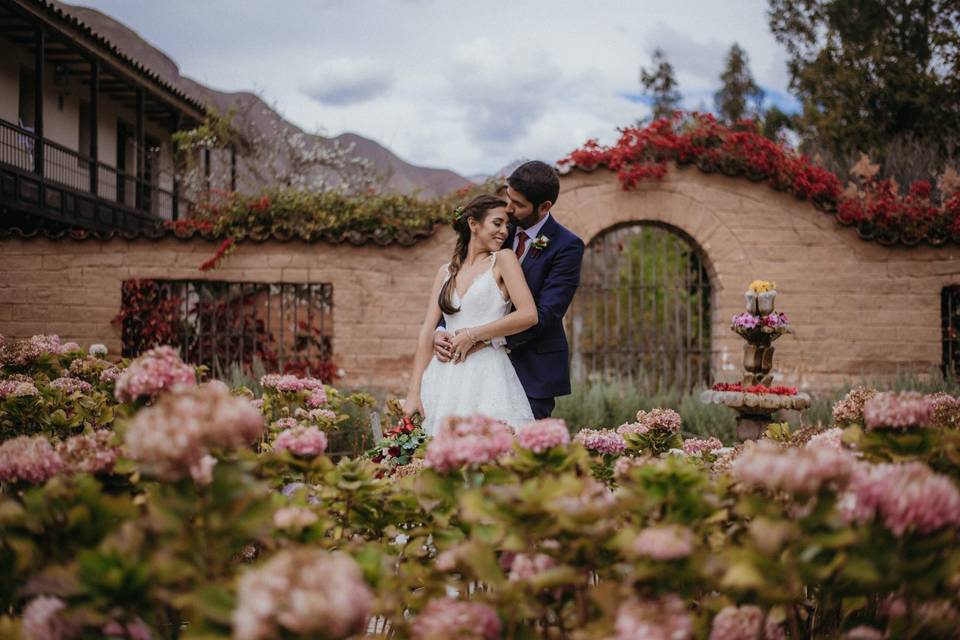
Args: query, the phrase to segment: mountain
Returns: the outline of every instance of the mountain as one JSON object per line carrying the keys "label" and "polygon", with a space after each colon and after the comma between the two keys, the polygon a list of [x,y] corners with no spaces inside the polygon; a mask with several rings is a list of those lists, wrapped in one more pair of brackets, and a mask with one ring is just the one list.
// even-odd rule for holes
{"label": "mountain", "polygon": [[280,130],[286,133],[298,132],[307,136],[307,140],[319,145],[327,145],[334,141],[353,146],[353,153],[371,162],[376,172],[385,178],[384,188],[390,192],[409,193],[417,192],[426,197],[442,195],[471,183],[468,179],[452,171],[418,166],[407,162],[375,141],[353,133],[347,133],[331,138],[306,133],[285,118],[253,92],[224,92],[205,85],[181,74],[178,66],[168,55],[145,40],[134,30],[97,10],[56,1],[62,9],[78,18],[129,56],[141,62],[163,79],[204,103],[212,105],[223,114],[233,105],[250,118],[253,125],[266,134]]}

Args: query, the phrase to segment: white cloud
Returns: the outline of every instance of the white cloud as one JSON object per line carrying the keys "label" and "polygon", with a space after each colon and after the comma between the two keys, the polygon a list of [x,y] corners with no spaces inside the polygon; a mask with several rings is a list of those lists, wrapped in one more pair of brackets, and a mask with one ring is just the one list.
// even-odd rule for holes
{"label": "white cloud", "polygon": [[393,78],[389,69],[372,59],[338,58],[321,62],[303,78],[300,84],[301,91],[309,97],[321,103],[337,106],[353,105],[382,96],[388,91],[393,83]]}
{"label": "white cloud", "polygon": [[77,0],[103,10],[134,29],[177,61],[185,74],[225,91],[260,89],[264,98],[299,126],[333,135],[349,131],[377,140],[411,163],[452,169],[466,175],[491,172],[520,157],[557,160],[592,136],[609,143],[617,139],[616,129],[646,115],[649,108],[622,96],[639,93],[639,67],[648,65],[653,47],[662,46],[675,66],[686,107],[711,106],[724,56],[734,40],[746,49],[757,83],[774,92],[788,93],[783,48],[772,38],[766,23],[766,0],[718,3],[713,0],[646,0],[629,4],[618,0],[493,0],[457,3],[428,0],[357,0],[350,2],[231,0],[168,0],[162,4],[123,0]]}

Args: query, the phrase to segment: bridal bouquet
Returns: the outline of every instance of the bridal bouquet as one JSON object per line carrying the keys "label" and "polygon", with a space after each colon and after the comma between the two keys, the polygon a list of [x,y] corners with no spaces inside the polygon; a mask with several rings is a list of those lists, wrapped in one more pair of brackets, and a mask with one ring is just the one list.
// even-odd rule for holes
{"label": "bridal bouquet", "polygon": [[421,426],[422,416],[416,414],[412,417],[403,416],[401,407],[394,401],[388,401],[386,415],[396,419],[395,426],[385,431],[384,436],[367,454],[372,461],[390,470],[410,463],[419,447],[427,440],[427,436]]}

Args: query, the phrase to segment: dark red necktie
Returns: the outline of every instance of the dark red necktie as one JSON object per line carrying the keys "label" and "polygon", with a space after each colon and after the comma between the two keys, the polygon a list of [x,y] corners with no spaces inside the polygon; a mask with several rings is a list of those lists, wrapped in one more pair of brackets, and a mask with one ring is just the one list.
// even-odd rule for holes
{"label": "dark red necktie", "polygon": [[526,242],[528,235],[522,230],[517,233],[518,243],[516,249],[516,254],[518,259],[520,259],[524,253]]}

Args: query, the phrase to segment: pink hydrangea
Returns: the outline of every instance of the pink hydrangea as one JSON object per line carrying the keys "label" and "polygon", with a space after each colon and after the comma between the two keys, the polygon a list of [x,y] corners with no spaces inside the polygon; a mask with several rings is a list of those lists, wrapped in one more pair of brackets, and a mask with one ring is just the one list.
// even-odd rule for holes
{"label": "pink hydrangea", "polygon": [[580,444],[590,451],[606,455],[618,455],[623,453],[626,447],[626,444],[622,436],[612,429],[581,429],[575,436],[573,441]]}
{"label": "pink hydrangea", "polygon": [[622,436],[629,434],[636,433],[640,434],[645,433],[649,430],[648,426],[642,422],[624,423],[617,427],[616,433]]}
{"label": "pink hydrangea", "polygon": [[884,640],[885,634],[881,631],[875,628],[864,625],[860,625],[851,629],[843,636],[844,640]]}
{"label": "pink hydrangea", "polygon": [[122,372],[120,368],[115,366],[111,366],[101,372],[99,380],[103,384],[115,383],[119,378]]}
{"label": "pink hydrangea", "polygon": [[686,605],[680,597],[674,594],[668,594],[657,599],[642,599],[633,598],[621,604],[618,609],[615,621],[615,640],[634,640],[641,638],[648,640],[686,640],[694,638],[694,629],[693,622]]}
{"label": "pink hydrangea", "polygon": [[449,640],[455,638],[459,640],[498,640],[502,633],[502,625],[496,611],[488,605],[473,601],[461,601],[448,598],[431,600],[414,620],[411,626],[413,640]]}
{"label": "pink hydrangea", "polygon": [[232,615],[234,640],[267,640],[281,636],[343,638],[365,632],[373,603],[373,594],[364,581],[361,571],[354,560],[345,554],[304,547],[281,551],[261,566],[244,573],[239,580],[236,607]]}
{"label": "pink hydrangea", "polygon": [[139,617],[125,624],[115,621],[111,621],[103,626],[102,630],[105,635],[113,637],[127,638],[131,640],[153,640],[153,635],[148,625]]}
{"label": "pink hydrangea", "polygon": [[863,416],[866,429],[889,428],[903,428],[930,427],[934,403],[926,396],[917,392],[898,392],[877,393],[863,404]]}
{"label": "pink hydrangea", "polygon": [[33,484],[42,484],[63,469],[63,462],[49,441],[43,436],[20,436],[5,441],[0,447],[0,482],[27,482]]}
{"label": "pink hydrangea", "polygon": [[642,467],[650,462],[652,458],[646,457],[638,457],[624,456],[617,459],[614,465],[614,477],[619,483],[628,478],[631,471],[636,468]]}
{"label": "pink hydrangea", "polygon": [[283,530],[299,530],[310,526],[315,523],[319,519],[316,513],[309,509],[304,507],[294,506],[289,506],[278,509],[274,514],[273,519],[274,527]]}
{"label": "pink hydrangea", "polygon": [[319,408],[307,410],[301,409],[298,408],[294,413],[297,418],[320,423],[334,424],[337,420],[337,415],[334,411],[327,409],[319,409]]}
{"label": "pink hydrangea", "polygon": [[139,462],[146,472],[166,480],[176,480],[187,476],[211,450],[235,448],[250,444],[261,436],[264,428],[262,416],[245,397],[232,396],[224,384],[210,383],[195,387],[180,387],[161,395],[154,405],[137,412],[126,431],[126,449],[131,458]]}
{"label": "pink hydrangea", "polygon": [[547,418],[530,423],[520,429],[517,436],[520,446],[536,453],[541,453],[554,447],[569,445],[570,440],[569,431],[564,420]]}
{"label": "pink hydrangea", "polygon": [[695,548],[694,534],[690,529],[681,526],[665,525],[659,525],[646,528],[640,531],[630,544],[629,548],[635,555],[646,556],[659,561],[670,561],[684,558],[690,556]]}
{"label": "pink hydrangea", "polygon": [[281,432],[273,444],[273,450],[278,451],[286,450],[295,456],[312,458],[323,454],[327,446],[327,438],[324,432],[314,426],[306,427],[298,426]]}
{"label": "pink hydrangea", "polygon": [[842,449],[843,445],[842,440],[843,430],[839,428],[831,428],[812,436],[807,442],[805,446],[809,448],[821,446],[836,449]]}
{"label": "pink hydrangea", "polygon": [[57,447],[57,452],[63,463],[66,471],[70,473],[85,473],[94,474],[111,472],[115,465],[118,457],[118,449],[112,446],[113,432],[106,430],[99,430],[88,434],[73,436],[62,442]]}
{"label": "pink hydrangea", "polygon": [[11,379],[7,380],[0,380],[0,398],[13,397],[31,397],[39,395],[39,391],[32,381],[24,381],[17,379]]}
{"label": "pink hydrangea", "polygon": [[878,519],[895,535],[900,537],[911,531],[927,534],[947,526],[955,527],[960,526],[960,492],[948,477],[936,473],[920,461],[900,464],[875,464],[861,463],[857,465],[847,490],[842,496],[839,505],[841,515],[849,522],[868,522]]}
{"label": "pink hydrangea", "polygon": [[637,415],[637,421],[646,427],[647,431],[654,430],[664,432],[679,433],[681,429],[681,416],[675,411],[671,409],[655,408],[648,412],[640,411]]}
{"label": "pink hydrangea", "polygon": [[305,402],[308,407],[315,409],[323,406],[327,404],[328,399],[324,387],[321,385],[311,390],[310,394],[307,398]]}
{"label": "pink hydrangea", "polygon": [[510,565],[509,581],[514,582],[528,581],[534,578],[541,573],[558,565],[556,560],[550,556],[542,553],[535,554],[515,554]]}
{"label": "pink hydrangea", "polygon": [[59,336],[54,334],[48,335],[41,334],[32,336],[28,341],[30,345],[34,347],[41,353],[60,354],[63,345]]}
{"label": "pink hydrangea", "polygon": [[323,391],[323,385],[322,381],[312,378],[303,378],[290,374],[267,374],[262,377],[260,382],[262,387],[266,389],[272,389],[278,392]]}
{"label": "pink hydrangea", "polygon": [[688,455],[698,455],[718,449],[723,448],[723,444],[716,436],[704,439],[698,438],[685,439],[683,443],[683,451]]}
{"label": "pink hydrangea", "polygon": [[709,640],[784,640],[786,636],[781,626],[767,619],[766,615],[759,607],[752,605],[745,605],[740,607],[728,606],[721,610],[713,620],[710,633]]}
{"label": "pink hydrangea", "polygon": [[142,397],[152,398],[163,391],[169,390],[179,385],[192,386],[197,384],[194,369],[183,362],[171,346],[160,346],[148,351],[131,362],[128,368],[122,372],[117,381],[114,394],[119,402],[129,402]]}
{"label": "pink hydrangea", "polygon": [[59,597],[39,596],[32,599],[24,609],[21,630],[24,640],[70,640],[79,636],[82,630],[75,625],[70,623],[63,617],[62,612],[66,609],[66,605]]}
{"label": "pink hydrangea", "polygon": [[57,353],[61,354],[65,354],[77,352],[82,351],[82,347],[77,343],[72,341],[61,344]]}
{"label": "pink hydrangea", "polygon": [[287,417],[283,418],[279,418],[271,424],[271,429],[279,431],[293,428],[299,426],[298,421],[294,418]]}
{"label": "pink hydrangea", "polygon": [[933,427],[954,429],[960,427],[960,400],[944,392],[939,392],[928,396],[931,406],[931,423]]}
{"label": "pink hydrangea", "polygon": [[747,446],[731,465],[731,472],[734,478],[747,488],[783,491],[794,494],[809,495],[815,494],[822,486],[829,484],[844,486],[853,471],[855,460],[850,452],[821,446],[807,448],[781,447],[767,440]]}
{"label": "pink hydrangea", "polygon": [[875,389],[858,386],[852,389],[839,401],[833,406],[832,411],[833,419],[835,423],[842,426],[848,424],[863,423],[863,407],[866,402],[879,392]]}
{"label": "pink hydrangea", "polygon": [[69,377],[61,377],[55,379],[50,382],[50,386],[58,390],[67,395],[71,395],[78,392],[84,394],[89,394],[92,390],[92,385],[80,379]]}
{"label": "pink hydrangea", "polygon": [[591,477],[583,478],[578,492],[570,495],[561,496],[553,499],[551,507],[572,517],[582,519],[594,519],[601,516],[616,503],[616,496],[606,485],[595,480]]}
{"label": "pink hydrangea", "polygon": [[435,437],[428,444],[425,455],[425,465],[442,473],[459,469],[465,466],[476,466],[492,462],[512,449],[514,440],[513,432],[508,425],[482,415],[469,417],[449,417],[440,426]]}

